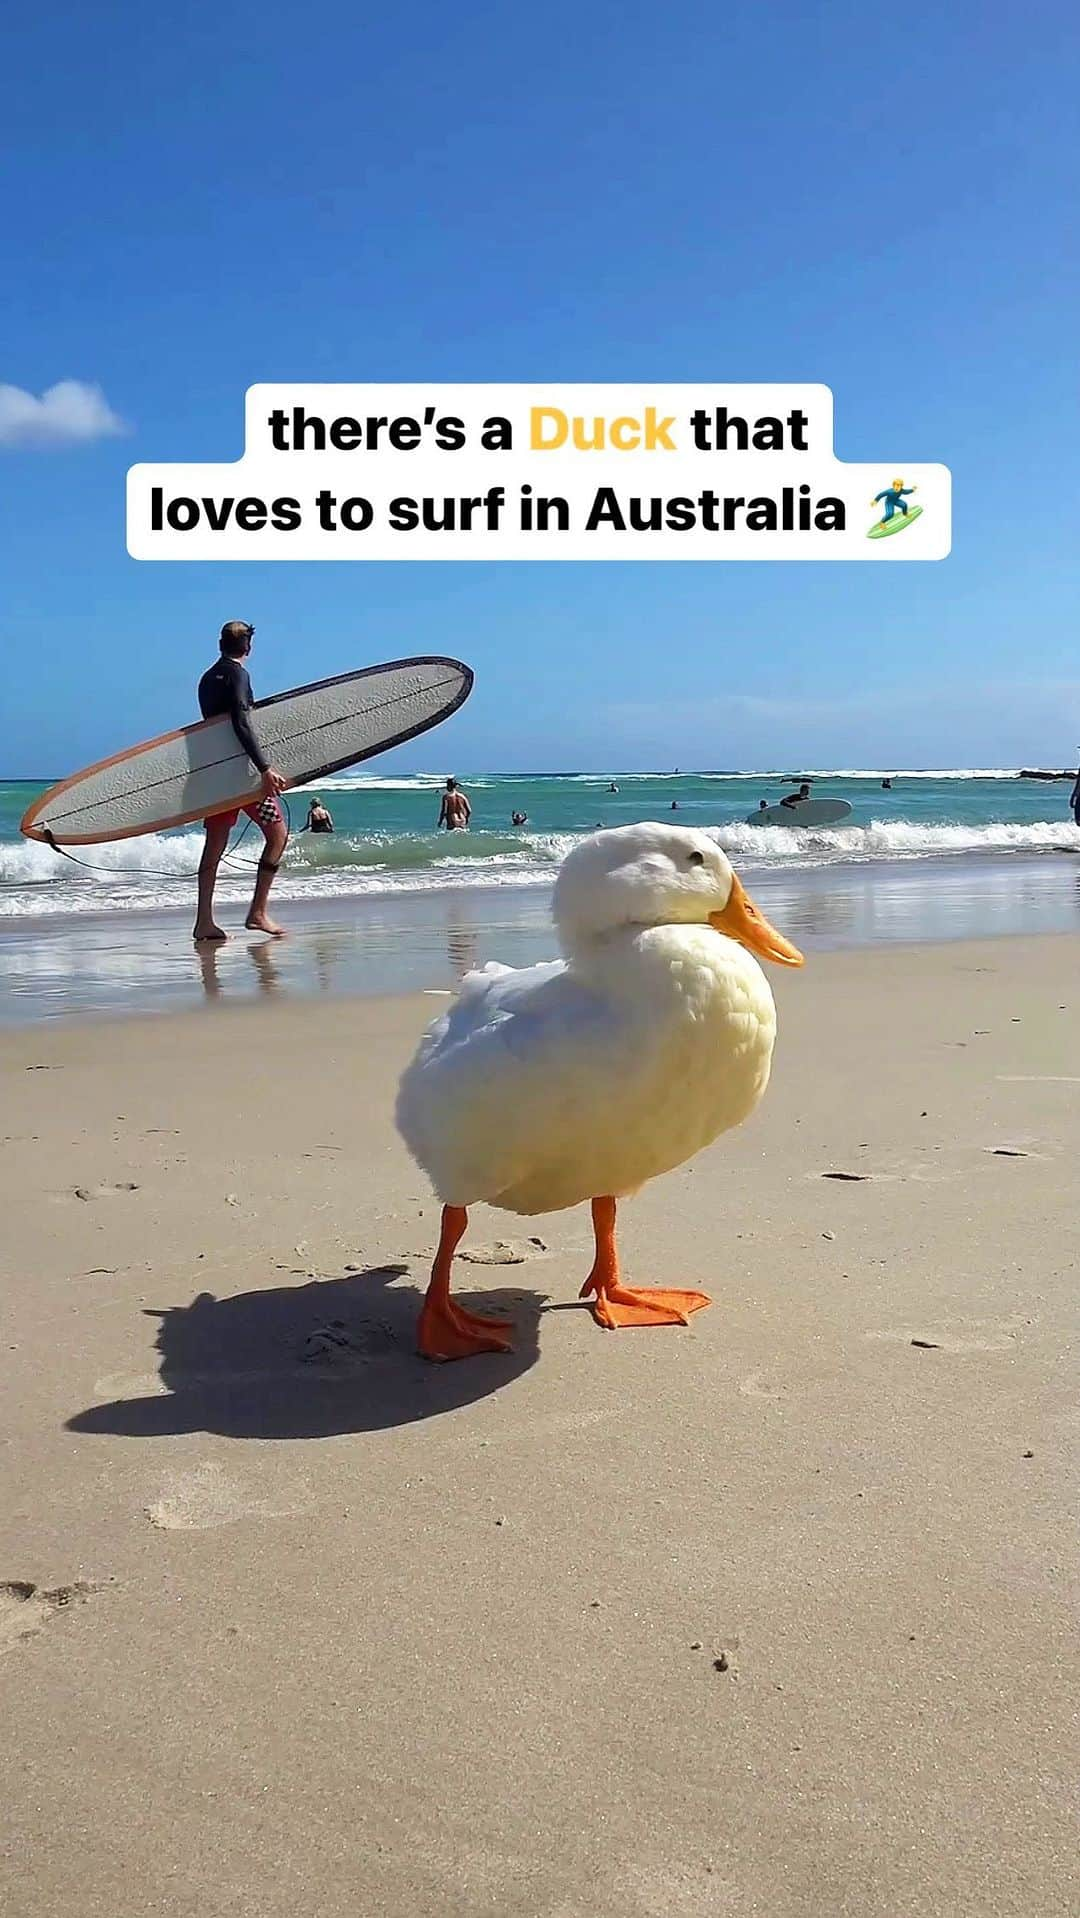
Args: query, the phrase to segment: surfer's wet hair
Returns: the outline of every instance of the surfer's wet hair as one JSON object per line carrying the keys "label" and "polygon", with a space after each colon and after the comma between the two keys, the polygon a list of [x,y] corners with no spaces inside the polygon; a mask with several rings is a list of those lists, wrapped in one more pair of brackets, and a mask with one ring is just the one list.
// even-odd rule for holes
{"label": "surfer's wet hair", "polygon": [[253,625],[242,621],[229,621],[223,625],[220,635],[220,651],[234,657],[239,657],[245,652],[254,634],[255,629]]}

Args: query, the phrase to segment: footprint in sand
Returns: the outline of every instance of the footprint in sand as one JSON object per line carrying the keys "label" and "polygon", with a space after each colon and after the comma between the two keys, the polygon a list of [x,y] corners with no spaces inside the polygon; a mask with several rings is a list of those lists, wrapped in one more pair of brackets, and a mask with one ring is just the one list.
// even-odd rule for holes
{"label": "footprint in sand", "polygon": [[[538,1237],[532,1237],[525,1241],[497,1241],[475,1244],[466,1243],[455,1252],[455,1262],[492,1266],[514,1265],[543,1257],[548,1251],[547,1243]],[[407,1271],[414,1261],[430,1265],[432,1250],[428,1247],[401,1254],[401,1259],[409,1263],[402,1268]]]}
{"label": "footprint in sand", "polygon": [[739,1384],[739,1392],[745,1396],[758,1399],[775,1400],[784,1396],[783,1388],[770,1379],[764,1372],[756,1371],[746,1376]]}
{"label": "footprint in sand", "polygon": [[490,1243],[463,1247],[456,1254],[457,1259],[463,1263],[486,1265],[502,1265],[519,1264],[538,1257],[547,1251],[546,1244],[538,1238],[531,1238],[526,1242],[495,1241]]}
{"label": "footprint in sand", "polygon": [[954,1355],[1000,1353],[1014,1350],[1034,1321],[1021,1314],[1014,1314],[1004,1319],[953,1319],[941,1325],[927,1324],[913,1324],[903,1328],[867,1332],[863,1335],[867,1340],[937,1348]]}
{"label": "footprint in sand", "polygon": [[159,1498],[146,1509],[146,1516],[155,1528],[170,1531],[193,1531],[217,1528],[251,1518],[286,1518],[307,1509],[308,1501],[305,1494],[287,1500],[254,1494],[214,1461],[206,1461],[192,1470],[173,1474],[167,1481]]}
{"label": "footprint in sand", "polygon": [[819,1174],[812,1172],[803,1176],[811,1180],[820,1179],[842,1183],[874,1183],[881,1184],[903,1182],[926,1183],[942,1183],[957,1176],[954,1172],[947,1171],[939,1165],[920,1160],[893,1161],[889,1166],[865,1171],[827,1171]]}
{"label": "footprint in sand", "polygon": [[74,1188],[72,1196],[78,1200],[85,1202],[108,1198],[139,1190],[136,1182],[105,1183],[92,1186],[81,1186]]}
{"label": "footprint in sand", "polygon": [[1039,1084],[1052,1085],[1080,1085],[1080,1077],[1073,1075],[1011,1075],[997,1074],[997,1079],[1003,1083]]}
{"label": "footprint in sand", "polygon": [[20,1642],[36,1637],[56,1615],[87,1597],[97,1588],[84,1582],[43,1590],[31,1581],[14,1580],[0,1582],[0,1654],[10,1650]]}
{"label": "footprint in sand", "polygon": [[981,1148],[986,1155],[998,1158],[1013,1159],[1025,1159],[1049,1163],[1057,1154],[1040,1148],[1036,1143],[1024,1138],[1022,1145],[1014,1139],[1002,1143]]}
{"label": "footprint in sand", "polygon": [[389,1322],[377,1319],[348,1322],[336,1318],[315,1327],[304,1339],[299,1348],[298,1357],[302,1363],[347,1370],[366,1365],[373,1359],[383,1356],[396,1346],[395,1334]]}

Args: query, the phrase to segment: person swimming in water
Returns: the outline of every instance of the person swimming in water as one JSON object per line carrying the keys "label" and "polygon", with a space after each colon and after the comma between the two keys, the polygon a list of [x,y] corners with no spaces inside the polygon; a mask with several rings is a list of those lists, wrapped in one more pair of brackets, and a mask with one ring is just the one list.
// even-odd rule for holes
{"label": "person swimming in water", "polygon": [[898,510],[906,517],[909,510],[903,500],[916,490],[915,486],[904,488],[902,478],[897,476],[892,482],[890,488],[879,493],[871,503],[876,505],[885,502],[885,510],[880,525],[887,525]]}

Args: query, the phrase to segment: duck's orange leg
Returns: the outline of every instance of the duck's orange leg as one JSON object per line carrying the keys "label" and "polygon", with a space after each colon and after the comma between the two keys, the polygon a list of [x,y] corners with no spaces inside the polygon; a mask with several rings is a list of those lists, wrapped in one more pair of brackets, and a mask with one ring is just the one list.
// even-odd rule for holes
{"label": "duck's orange leg", "polygon": [[599,1197],[592,1200],[592,1215],[596,1248],[593,1268],[581,1291],[580,1297],[595,1295],[594,1316],[601,1325],[608,1329],[640,1325],[687,1324],[689,1314],[706,1306],[711,1302],[706,1294],[695,1291],[660,1289],[632,1289],[621,1283],[615,1238],[616,1200],[611,1197]]}
{"label": "duck's orange leg", "polygon": [[498,1352],[512,1349],[508,1322],[471,1313],[453,1301],[450,1295],[450,1279],[454,1253],[467,1227],[468,1216],[465,1208],[445,1206],[442,1213],[440,1241],[418,1326],[418,1349],[422,1356],[435,1361],[447,1361],[485,1352]]}

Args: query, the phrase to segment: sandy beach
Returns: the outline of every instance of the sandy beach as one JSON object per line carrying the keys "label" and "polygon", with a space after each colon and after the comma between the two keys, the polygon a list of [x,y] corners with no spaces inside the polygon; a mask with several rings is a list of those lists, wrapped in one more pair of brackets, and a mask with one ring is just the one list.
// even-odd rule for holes
{"label": "sandy beach", "polygon": [[1075,938],[1020,938],[814,954],[804,973],[774,979],[782,1022],[773,1085],[756,1119],[624,1208],[623,1252],[639,1282],[702,1285],[716,1302],[685,1328],[603,1334],[576,1297],[590,1254],[583,1213],[524,1221],[477,1210],[458,1289],[506,1303],[518,1324],[515,1355],[426,1367],[410,1343],[438,1210],[391,1127],[394,1081],[438,997],[213,1002],[172,1016],[30,1025],[1,1034],[2,1152],[0,1685],[6,1730],[0,1766],[7,1899],[25,1917],[512,1918],[1065,1918],[1080,1908],[1076,1847],[1076,1137],[1080,1060]]}

